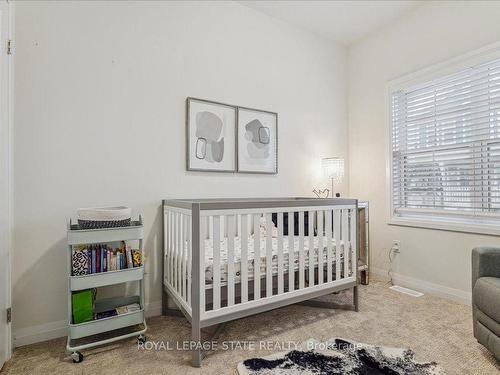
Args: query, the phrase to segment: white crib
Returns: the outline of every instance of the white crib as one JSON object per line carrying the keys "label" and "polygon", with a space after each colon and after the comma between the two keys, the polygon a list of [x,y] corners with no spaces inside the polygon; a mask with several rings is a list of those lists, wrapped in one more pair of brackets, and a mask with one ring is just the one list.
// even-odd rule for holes
{"label": "white crib", "polygon": [[[357,311],[357,240],[358,234],[357,199],[272,198],[268,199],[163,200],[164,228],[164,252],[163,257],[164,313],[173,313],[168,307],[168,298],[172,299],[192,325],[192,343],[200,343],[202,328],[299,302],[315,306],[334,307],[340,306],[312,300],[317,297],[353,287],[353,304],[351,308]],[[192,366],[199,367],[204,354],[199,345],[193,345]]]}

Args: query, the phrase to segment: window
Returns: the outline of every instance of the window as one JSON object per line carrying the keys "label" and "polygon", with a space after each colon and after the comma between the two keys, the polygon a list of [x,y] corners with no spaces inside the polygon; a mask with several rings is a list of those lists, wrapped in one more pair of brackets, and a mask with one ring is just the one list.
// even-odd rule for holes
{"label": "window", "polygon": [[390,94],[390,103],[392,134],[392,171],[391,175],[392,215],[399,218],[410,217],[465,222],[470,221],[500,224],[500,59],[470,67],[450,75],[440,77],[424,83],[394,90]]}

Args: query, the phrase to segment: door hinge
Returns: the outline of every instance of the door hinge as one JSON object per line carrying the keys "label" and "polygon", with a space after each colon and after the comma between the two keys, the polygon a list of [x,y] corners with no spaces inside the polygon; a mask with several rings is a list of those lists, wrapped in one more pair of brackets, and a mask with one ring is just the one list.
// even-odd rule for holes
{"label": "door hinge", "polygon": [[10,307],[8,308],[7,309],[7,323],[11,323],[12,319],[12,311]]}
{"label": "door hinge", "polygon": [[12,55],[13,53],[13,41],[9,39],[7,43],[7,53],[8,55]]}

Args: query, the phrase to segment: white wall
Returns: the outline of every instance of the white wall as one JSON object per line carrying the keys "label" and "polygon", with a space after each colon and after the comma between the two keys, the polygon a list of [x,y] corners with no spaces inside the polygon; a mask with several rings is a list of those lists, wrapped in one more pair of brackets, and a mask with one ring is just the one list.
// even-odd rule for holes
{"label": "white wall", "polygon": [[371,205],[372,264],[380,272],[388,269],[388,251],[394,238],[401,241],[402,252],[395,261],[394,270],[399,276],[399,281],[418,288],[437,291],[462,299],[470,298],[470,281],[471,277],[470,256],[473,246],[500,244],[499,238],[469,234],[391,226],[387,225],[389,201],[386,192],[386,151],[389,143],[385,103],[386,88],[388,81],[500,40],[500,2],[472,2],[435,2],[419,7],[415,11],[349,49],[349,100],[350,192],[352,196],[369,200]]}
{"label": "white wall", "polygon": [[[347,157],[346,51],[342,47],[235,3],[166,3],[26,2],[16,2],[15,57],[14,192],[13,309],[17,345],[52,336],[64,334],[67,288],[65,235],[66,221],[78,207],[123,204],[131,206],[136,213],[142,213],[146,224],[147,274],[147,301],[157,307],[161,291],[160,271],[161,231],[160,203],[163,198],[196,197],[236,197],[310,195],[320,159],[325,156]],[[185,172],[185,97],[192,96],[279,112],[279,172],[278,176],[193,173]]]}

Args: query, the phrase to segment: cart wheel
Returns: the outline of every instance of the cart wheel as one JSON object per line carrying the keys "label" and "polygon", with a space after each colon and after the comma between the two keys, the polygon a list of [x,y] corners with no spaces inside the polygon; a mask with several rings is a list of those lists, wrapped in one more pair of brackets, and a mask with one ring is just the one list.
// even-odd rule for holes
{"label": "cart wheel", "polygon": [[142,334],[138,336],[138,342],[139,344],[143,344],[145,343],[147,339],[145,335],[143,334]]}
{"label": "cart wheel", "polygon": [[71,355],[74,364],[75,363],[79,363],[83,361],[83,356],[81,352],[75,351],[77,352],[73,352]]}

